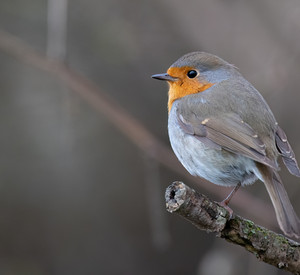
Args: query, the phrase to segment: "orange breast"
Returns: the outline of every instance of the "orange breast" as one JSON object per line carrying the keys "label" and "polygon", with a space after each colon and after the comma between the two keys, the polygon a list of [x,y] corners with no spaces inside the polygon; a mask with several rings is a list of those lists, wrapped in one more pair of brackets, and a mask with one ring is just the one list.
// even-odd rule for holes
{"label": "orange breast", "polygon": [[194,69],[190,67],[179,67],[181,68],[174,67],[170,67],[167,72],[170,76],[178,78],[178,80],[173,82],[169,82],[170,87],[169,88],[168,111],[170,112],[173,102],[178,99],[190,94],[193,94],[201,92],[209,88],[214,84],[206,81],[204,80],[200,82],[198,78],[195,78],[191,79],[187,77],[187,73],[188,71]]}

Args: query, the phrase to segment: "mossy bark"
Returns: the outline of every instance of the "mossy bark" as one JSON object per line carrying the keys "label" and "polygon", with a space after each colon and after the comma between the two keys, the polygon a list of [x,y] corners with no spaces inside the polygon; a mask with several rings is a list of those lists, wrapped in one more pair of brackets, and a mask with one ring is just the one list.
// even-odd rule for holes
{"label": "mossy bark", "polygon": [[175,182],[168,187],[165,194],[167,211],[178,214],[194,224],[198,228],[210,232],[216,232],[218,237],[223,238],[232,243],[242,246],[247,250],[252,253],[260,260],[280,268],[291,272],[295,274],[300,274],[300,244],[282,235],[276,233],[260,226],[250,221],[239,216],[230,217],[229,211],[222,207],[217,203],[187,186],[181,182]]}

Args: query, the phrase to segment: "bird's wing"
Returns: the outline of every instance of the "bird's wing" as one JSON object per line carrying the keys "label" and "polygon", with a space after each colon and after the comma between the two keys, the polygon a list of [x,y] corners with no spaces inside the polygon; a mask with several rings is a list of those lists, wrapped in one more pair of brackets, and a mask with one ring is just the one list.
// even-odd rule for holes
{"label": "bird's wing", "polygon": [[278,126],[275,137],[275,140],[277,148],[282,157],[283,161],[290,173],[296,176],[300,177],[300,170],[298,166],[297,161],[295,158],[295,155],[287,139],[287,137],[284,131]]}
{"label": "bird's wing", "polygon": [[250,126],[241,119],[238,115],[233,113],[220,117],[203,117],[201,118],[195,115],[192,115],[188,117],[177,112],[177,119],[180,126],[185,133],[192,135],[210,148],[213,148],[219,150],[226,150],[238,154],[243,155],[258,162],[277,170],[278,168],[276,163],[268,158],[265,151],[266,146]]}

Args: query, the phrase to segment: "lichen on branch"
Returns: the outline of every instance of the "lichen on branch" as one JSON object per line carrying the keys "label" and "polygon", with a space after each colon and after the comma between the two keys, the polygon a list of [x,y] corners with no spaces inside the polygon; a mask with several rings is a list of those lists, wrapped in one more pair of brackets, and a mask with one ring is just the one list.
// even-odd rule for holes
{"label": "lichen on branch", "polygon": [[267,229],[239,216],[235,215],[231,218],[228,211],[217,203],[211,200],[207,197],[197,192],[183,183],[177,181],[172,184],[166,189],[165,198],[167,211],[178,214],[193,224],[198,228],[210,232],[215,232],[220,237],[232,243],[242,246],[248,251],[254,254],[260,260],[295,274],[300,274],[300,244],[282,235]]}

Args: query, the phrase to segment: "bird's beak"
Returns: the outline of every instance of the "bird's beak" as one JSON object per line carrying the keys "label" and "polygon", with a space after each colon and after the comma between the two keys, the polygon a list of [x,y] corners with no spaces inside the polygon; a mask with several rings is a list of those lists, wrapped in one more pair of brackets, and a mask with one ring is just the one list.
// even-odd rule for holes
{"label": "bird's beak", "polygon": [[177,78],[173,77],[166,73],[162,73],[164,74],[156,74],[151,76],[152,78],[160,80],[169,81],[173,82],[177,80]]}

